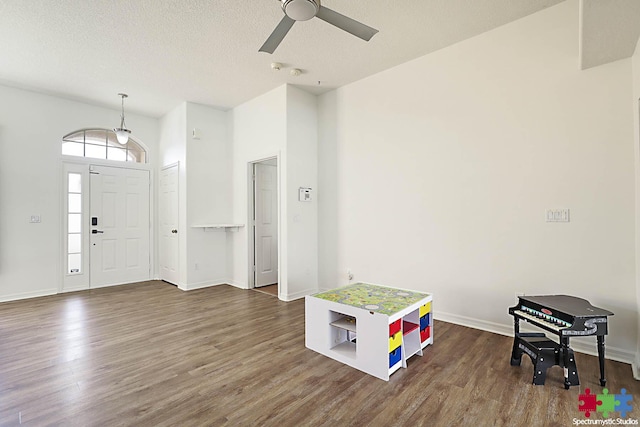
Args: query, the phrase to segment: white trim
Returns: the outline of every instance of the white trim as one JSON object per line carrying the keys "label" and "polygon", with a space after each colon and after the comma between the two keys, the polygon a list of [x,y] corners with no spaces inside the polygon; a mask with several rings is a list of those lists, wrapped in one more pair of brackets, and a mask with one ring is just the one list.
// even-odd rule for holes
{"label": "white trim", "polygon": [[0,302],[6,302],[34,298],[42,297],[47,296],[56,295],[58,292],[57,288],[52,288],[48,289],[45,289],[37,291],[28,292],[11,294],[0,297]]}
{"label": "white trim", "polygon": [[[254,160],[247,161],[247,213],[246,222],[247,226],[246,239],[248,256],[247,275],[246,287],[240,287],[244,289],[251,289],[255,288],[255,277],[253,269],[255,262],[255,240],[253,218],[254,204],[255,200],[254,187],[254,181],[253,177],[255,168],[255,164],[274,159],[276,160],[277,190],[277,217],[278,229],[277,233],[278,245],[278,291],[279,299],[284,287],[282,280],[282,270],[281,266],[282,254],[282,207],[281,202],[282,198],[281,179],[281,173],[282,167],[280,151],[278,151],[273,154]],[[237,287],[241,286],[233,285]]]}
{"label": "white trim", "polygon": [[[468,327],[485,331],[509,337],[513,337],[513,326],[490,322],[459,315],[434,311],[434,319],[446,322]],[[626,350],[615,347],[607,346],[605,350],[605,358],[633,365],[635,354]],[[571,348],[582,353],[597,356],[597,347],[594,337],[583,337],[586,339],[593,339],[593,344],[583,341],[579,341],[572,337]],[[540,329],[529,327],[525,324],[521,323],[521,328],[539,332]]]}
{"label": "white trim", "polygon": [[230,280],[226,282],[226,283],[239,289],[246,289],[244,290],[250,289],[247,283],[239,282],[234,280]]}
{"label": "white trim", "polygon": [[317,289],[315,288],[309,288],[304,290],[296,292],[292,294],[280,295],[278,296],[280,300],[287,302],[288,302],[303,298],[308,295],[311,295],[317,293]]}
{"label": "white trim", "polygon": [[[157,258],[157,268],[154,262],[154,271],[159,277],[159,279],[171,284],[178,286],[181,290],[184,285],[181,281],[180,276],[181,269],[180,256],[180,241],[182,238],[182,232],[178,237],[178,258],[176,268],[176,284],[162,277],[162,263],[160,258],[162,241],[161,237],[162,231],[159,227],[162,225],[159,218],[160,212],[160,208],[158,205],[158,211],[154,213],[153,217],[158,219],[157,223],[154,226],[154,232],[153,234],[158,236],[157,247],[153,246],[156,251],[154,258]],[[180,176],[181,170],[180,165],[180,161],[175,162],[162,166],[158,175],[158,186],[161,187],[162,174],[164,172],[175,167],[177,179],[176,183],[177,195],[177,203],[178,205],[176,223],[178,228],[180,228],[180,183],[181,179]],[[161,195],[158,191],[157,198],[157,202],[154,198],[154,203],[160,204]],[[160,192],[161,188],[157,189]]]}
{"label": "white trim", "polygon": [[[134,135],[130,135],[129,138],[142,147],[141,148],[145,151],[145,163],[133,162],[127,162],[111,160],[104,160],[113,163],[129,163],[142,165],[151,163],[150,151],[148,146]],[[107,128],[95,128],[84,128],[73,131],[68,133],[61,138],[61,142],[65,143],[64,138],[72,134],[79,132],[83,132],[95,130],[101,130],[114,132],[113,129]],[[69,157],[67,158],[91,159],[84,156],[72,156],[63,154],[62,157],[64,158]],[[95,160],[101,160],[99,159],[92,159]]]}
{"label": "white trim", "polygon": [[228,283],[227,281],[218,279],[220,280],[212,281],[214,282],[209,281],[201,282],[193,284],[182,284],[178,285],[178,288],[184,291],[188,291],[206,288],[216,286],[223,285],[227,285]]}
{"label": "white trim", "polygon": [[[69,161],[63,160],[60,164],[60,183],[59,196],[60,203],[59,210],[61,215],[60,220],[60,231],[59,235],[60,261],[58,267],[59,284],[58,289],[58,293],[90,289],[90,265],[89,261],[90,247],[89,227],[90,219],[90,171],[89,164],[84,162]],[[77,274],[67,274],[68,240],[67,241],[68,231],[68,174],[73,173],[81,174],[82,178],[82,226],[81,230],[82,240],[82,262],[81,273]]]}

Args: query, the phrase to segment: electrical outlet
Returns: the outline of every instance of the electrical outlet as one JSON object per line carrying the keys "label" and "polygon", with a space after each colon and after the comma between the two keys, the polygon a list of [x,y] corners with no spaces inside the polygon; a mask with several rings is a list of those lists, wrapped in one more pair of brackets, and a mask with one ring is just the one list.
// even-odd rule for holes
{"label": "electrical outlet", "polygon": [[546,222],[570,222],[570,209],[548,209],[546,212]]}
{"label": "electrical outlet", "polygon": [[347,276],[349,281],[353,280],[354,275],[353,274],[350,269],[349,271],[348,269],[347,274]]}

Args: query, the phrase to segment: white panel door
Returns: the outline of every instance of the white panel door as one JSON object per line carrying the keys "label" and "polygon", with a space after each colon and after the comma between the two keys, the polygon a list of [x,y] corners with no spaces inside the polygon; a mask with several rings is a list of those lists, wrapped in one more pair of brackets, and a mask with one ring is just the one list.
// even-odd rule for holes
{"label": "white panel door", "polygon": [[257,163],[254,166],[255,180],[255,199],[254,203],[255,215],[255,258],[256,275],[255,286],[259,287],[278,283],[278,232],[277,191],[277,166]]}
{"label": "white panel door", "polygon": [[177,285],[179,284],[179,269],[178,271],[179,259],[178,220],[178,165],[174,165],[163,169],[160,176],[160,193],[159,202],[160,210],[159,214],[160,230],[160,241],[159,245],[160,259],[160,273],[161,279],[170,283]]}
{"label": "white panel door", "polygon": [[90,259],[90,276],[91,287],[100,287],[146,280],[150,280],[150,238],[149,171],[99,166],[92,166],[90,174],[91,178]]}

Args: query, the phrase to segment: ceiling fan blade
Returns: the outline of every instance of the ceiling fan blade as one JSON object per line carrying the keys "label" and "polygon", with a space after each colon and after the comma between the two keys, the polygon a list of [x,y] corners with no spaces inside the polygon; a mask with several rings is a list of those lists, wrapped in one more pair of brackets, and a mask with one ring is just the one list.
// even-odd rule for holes
{"label": "ceiling fan blade", "polygon": [[319,10],[316,16],[324,21],[366,41],[368,41],[379,31],[375,29],[350,18],[323,6],[320,6]]}
{"label": "ceiling fan blade", "polygon": [[259,52],[267,52],[271,54],[275,51],[295,22],[294,20],[285,15],[277,26],[259,50]]}

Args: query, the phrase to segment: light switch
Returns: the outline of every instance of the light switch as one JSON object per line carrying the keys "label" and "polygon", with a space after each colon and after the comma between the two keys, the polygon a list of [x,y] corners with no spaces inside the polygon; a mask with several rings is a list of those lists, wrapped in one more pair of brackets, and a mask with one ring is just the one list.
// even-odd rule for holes
{"label": "light switch", "polygon": [[41,216],[39,215],[32,215],[31,214],[29,223],[40,223],[41,221]]}
{"label": "light switch", "polygon": [[299,190],[299,201],[304,202],[309,202],[312,200],[311,197],[311,193],[312,189],[308,188],[300,187]]}

